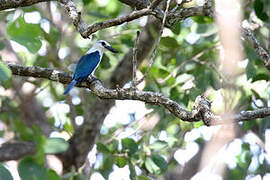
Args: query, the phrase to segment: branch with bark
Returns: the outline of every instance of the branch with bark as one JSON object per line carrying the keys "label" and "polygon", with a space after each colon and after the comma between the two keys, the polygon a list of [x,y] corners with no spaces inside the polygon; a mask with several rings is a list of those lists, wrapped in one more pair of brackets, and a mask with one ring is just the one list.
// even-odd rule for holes
{"label": "branch with bark", "polygon": [[[202,96],[198,96],[196,100],[192,111],[185,110],[176,102],[166,97],[160,93],[153,92],[147,91],[143,91],[136,89],[132,88],[128,88],[108,89],[103,86],[102,82],[88,78],[87,81],[80,83],[75,86],[80,87],[89,88],[93,94],[97,96],[102,99],[132,100],[139,100],[150,104],[157,105],[163,107],[169,111],[174,115],[184,121],[193,122],[203,121],[207,126],[221,124],[225,124],[229,123],[234,122],[246,121],[258,118],[262,118],[270,116],[270,108],[264,108],[256,110],[250,111],[243,111],[237,114],[231,115],[224,115],[218,116],[214,115],[211,111],[211,104],[206,98]],[[59,82],[63,84],[67,84],[71,82],[72,77],[70,74],[60,71],[46,68],[34,67],[27,67],[19,65],[13,64],[7,64],[11,70],[13,75],[40,78],[44,78],[53,81]]]}
{"label": "branch with bark", "polygon": [[[59,0],[58,2],[64,5],[64,7],[68,13],[68,15],[76,29],[80,33],[83,38],[88,38],[92,34],[100,30],[125,23],[139,18],[143,16],[153,15],[162,21],[164,14],[162,10],[157,7],[162,0],[153,1],[150,5],[150,1],[134,1],[134,2],[127,0],[120,0],[121,2],[136,8],[136,10],[127,15],[120,17],[100,22],[91,25],[87,25],[83,20],[81,16],[81,12],[78,11],[74,2],[70,0]],[[168,17],[165,26],[171,26],[180,21],[188,17],[200,15],[203,16],[207,16],[211,14],[211,7],[206,4],[203,6],[188,8],[179,9],[178,11],[174,12],[168,13]],[[0,0],[0,11],[7,9],[28,6],[33,5],[37,3],[51,1],[49,0],[39,0],[17,1],[12,1]]]}
{"label": "branch with bark", "polygon": [[34,155],[36,152],[36,147],[35,143],[31,142],[7,142],[9,143],[5,143],[0,146],[0,162],[11,160],[15,160],[19,159],[24,156],[29,155]]}
{"label": "branch with bark", "polygon": [[263,60],[264,64],[269,71],[270,69],[270,54],[266,51],[255,37],[251,30],[249,28],[245,27],[243,27],[242,29],[244,36],[245,34],[246,39],[250,41],[252,44],[252,45],[256,52],[262,60]]}
{"label": "branch with bark", "polygon": [[[106,89],[100,81],[93,81],[90,77],[87,81],[77,85],[77,87],[87,88],[91,89],[94,94],[101,98],[107,99],[134,100],[139,100],[151,104],[163,107],[169,111],[174,115],[184,121],[193,122],[203,121],[207,126],[211,125],[228,124],[234,122],[249,121],[258,118],[262,118],[270,116],[270,108],[264,108],[256,110],[248,111],[243,111],[239,113],[231,115],[223,115],[219,116],[215,115],[211,112],[211,104],[205,97],[201,96],[197,97],[192,111],[188,111],[184,109],[176,102],[171,100],[163,95],[159,93],[152,92],[146,91],[142,91],[135,89],[131,88],[127,89]],[[67,73],[60,71],[46,68],[34,67],[27,67],[19,65],[13,64],[8,64],[11,70],[13,75],[29,77],[42,78],[62,83],[63,84],[68,84],[71,80],[71,75]],[[35,149],[35,144],[30,144],[27,142],[19,142],[14,143],[9,143],[5,144],[0,147],[0,152],[6,152],[4,153],[0,153],[0,161],[13,160],[19,159],[26,155],[34,154],[36,150]],[[30,148],[19,148],[25,150],[18,153],[10,153],[14,147],[32,147]],[[70,156],[74,155],[71,150],[67,154]],[[72,141],[80,139],[79,137],[75,138],[72,138]],[[64,161],[63,155],[57,155]],[[83,155],[81,161],[84,161]],[[102,104],[102,108],[104,108],[104,104]],[[76,164],[75,161],[71,163]],[[69,161],[73,159],[71,157]]]}
{"label": "branch with bark", "polygon": [[[52,1],[50,0],[0,0],[0,11],[8,9],[16,8],[21,7],[29,6],[39,3],[43,2],[47,2]],[[53,1],[55,0],[52,0]]]}

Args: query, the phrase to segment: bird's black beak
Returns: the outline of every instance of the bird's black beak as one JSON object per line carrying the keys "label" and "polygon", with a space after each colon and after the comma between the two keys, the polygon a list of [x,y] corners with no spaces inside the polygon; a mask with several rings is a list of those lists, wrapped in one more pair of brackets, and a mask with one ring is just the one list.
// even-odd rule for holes
{"label": "bird's black beak", "polygon": [[105,48],[114,53],[118,53],[119,51],[110,46],[105,46]]}

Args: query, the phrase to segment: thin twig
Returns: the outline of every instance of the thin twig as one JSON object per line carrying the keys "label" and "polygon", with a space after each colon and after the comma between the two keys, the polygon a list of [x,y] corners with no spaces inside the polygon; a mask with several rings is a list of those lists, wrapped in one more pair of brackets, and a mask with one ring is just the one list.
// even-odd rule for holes
{"label": "thin twig", "polygon": [[92,34],[98,31],[99,30],[122,24],[126,22],[130,22],[131,21],[139,18],[143,16],[152,15],[156,14],[155,13],[152,9],[146,8],[145,8],[138,11],[134,11],[131,13],[127,15],[112,19],[96,23],[87,27],[87,28],[83,33],[83,37],[88,37]]}
{"label": "thin twig", "polygon": [[[119,25],[139,18],[143,16],[147,16],[152,15],[161,20],[163,19],[164,15],[163,11],[158,7],[157,7],[162,0],[157,0],[151,3],[151,4],[147,1],[138,3],[138,1],[132,1],[118,0],[132,7],[135,7],[136,10],[129,14],[125,16],[120,17],[89,25],[82,19],[81,12],[78,11],[75,3],[71,0],[55,0],[64,5],[64,7],[68,13],[67,13],[69,17],[74,25],[76,29],[81,35],[84,38],[89,38],[90,35],[102,29],[108,28],[110,27]],[[195,7],[182,9],[179,9],[179,12],[168,13],[167,20],[168,21],[164,24],[169,27],[173,25],[173,24],[191,16],[204,15],[209,16],[211,11],[211,7],[204,6]],[[42,2],[47,2],[52,0],[29,0],[25,1],[3,1],[3,3],[0,3],[0,11],[7,9],[28,6]]]}
{"label": "thin twig", "polygon": [[137,62],[137,58],[138,48],[138,44],[139,40],[138,42],[140,35],[140,31],[137,31],[137,33],[135,43],[133,50],[133,56],[132,60],[133,68],[133,75],[132,88],[135,88],[136,86],[136,78]]}
{"label": "thin twig", "polygon": [[156,55],[157,50],[160,42],[164,27],[166,20],[166,16],[167,18],[170,2],[172,0],[167,0],[167,3],[166,8],[162,22],[162,23],[159,34],[157,42],[156,42],[154,50],[150,61],[149,66],[146,72],[142,78],[136,82],[136,86],[137,85],[144,81],[148,74],[154,62]]}

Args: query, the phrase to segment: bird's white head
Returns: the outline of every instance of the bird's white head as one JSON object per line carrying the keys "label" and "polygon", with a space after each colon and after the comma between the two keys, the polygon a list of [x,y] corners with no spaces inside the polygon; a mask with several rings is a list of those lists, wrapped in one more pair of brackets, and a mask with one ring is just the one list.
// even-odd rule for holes
{"label": "bird's white head", "polygon": [[100,41],[97,41],[87,53],[87,54],[95,51],[100,51],[98,52],[102,54],[100,55],[103,55],[104,51],[108,50],[114,53],[118,53],[118,51],[112,47],[109,43],[103,40],[98,40]]}

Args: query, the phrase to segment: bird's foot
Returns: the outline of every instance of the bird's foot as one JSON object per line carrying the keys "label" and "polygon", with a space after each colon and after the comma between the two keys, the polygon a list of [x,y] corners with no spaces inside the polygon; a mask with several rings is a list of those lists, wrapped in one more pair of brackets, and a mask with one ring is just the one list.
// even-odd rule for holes
{"label": "bird's foot", "polygon": [[99,81],[102,85],[104,83],[99,79],[94,76],[90,76],[90,84],[95,81]]}

